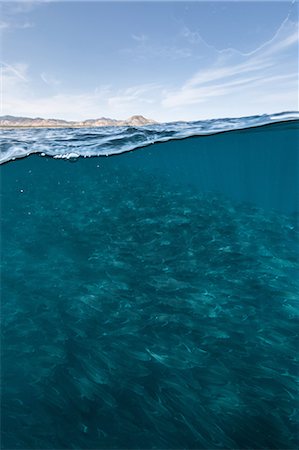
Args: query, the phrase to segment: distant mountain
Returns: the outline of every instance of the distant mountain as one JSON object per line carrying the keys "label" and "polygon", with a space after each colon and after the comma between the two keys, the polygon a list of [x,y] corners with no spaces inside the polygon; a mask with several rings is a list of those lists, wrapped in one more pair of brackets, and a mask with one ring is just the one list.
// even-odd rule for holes
{"label": "distant mountain", "polygon": [[69,121],[54,119],[33,118],[23,117],[18,117],[7,115],[3,116],[0,116],[0,127],[27,127],[34,127],[38,128],[49,127],[92,127],[115,126],[142,126],[156,123],[154,120],[148,119],[140,115],[135,115],[125,120],[116,120],[108,118],[90,119],[83,121]]}

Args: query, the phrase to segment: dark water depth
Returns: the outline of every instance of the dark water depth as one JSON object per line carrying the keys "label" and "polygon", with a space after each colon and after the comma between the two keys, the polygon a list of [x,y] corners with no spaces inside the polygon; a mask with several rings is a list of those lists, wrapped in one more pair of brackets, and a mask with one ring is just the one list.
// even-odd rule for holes
{"label": "dark water depth", "polygon": [[2,226],[1,230],[2,294],[1,310],[2,320],[2,379],[1,428],[3,449],[154,449],[298,449],[298,268],[298,129],[296,124],[279,124],[264,128],[159,144],[134,152],[107,158],[80,159],[75,163],[34,156],[2,166]]}

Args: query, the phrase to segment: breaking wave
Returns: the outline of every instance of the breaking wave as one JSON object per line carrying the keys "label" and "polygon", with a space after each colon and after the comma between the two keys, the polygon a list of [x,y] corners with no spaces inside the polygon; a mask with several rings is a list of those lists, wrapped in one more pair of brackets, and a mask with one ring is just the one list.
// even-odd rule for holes
{"label": "breaking wave", "polygon": [[1,150],[0,155],[0,163],[28,156],[35,153],[57,158],[72,159],[79,157],[108,156],[122,153],[153,144],[166,141],[194,136],[204,136],[228,131],[254,127],[285,121],[295,120],[299,118],[299,112],[284,112],[275,114],[234,118],[213,119],[204,121],[186,122],[178,122],[157,124],[140,127],[114,127],[80,128],[39,128],[3,129],[0,139]]}

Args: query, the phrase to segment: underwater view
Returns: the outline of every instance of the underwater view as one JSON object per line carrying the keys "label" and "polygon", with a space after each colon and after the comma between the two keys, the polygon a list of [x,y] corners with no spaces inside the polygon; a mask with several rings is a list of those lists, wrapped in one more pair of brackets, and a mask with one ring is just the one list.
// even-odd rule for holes
{"label": "underwater view", "polygon": [[1,213],[1,289],[1,356],[2,368],[1,440],[3,449],[296,449],[299,444],[298,352],[299,234],[299,126],[298,113],[185,123],[181,122],[140,127],[114,127],[82,129],[2,129],[1,146]]}

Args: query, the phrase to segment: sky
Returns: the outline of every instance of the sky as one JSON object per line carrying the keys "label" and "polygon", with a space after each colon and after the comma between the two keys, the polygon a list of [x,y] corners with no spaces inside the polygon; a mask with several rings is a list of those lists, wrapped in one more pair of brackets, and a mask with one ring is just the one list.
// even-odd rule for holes
{"label": "sky", "polygon": [[138,114],[160,121],[191,120],[241,116],[298,110],[298,1],[195,1],[191,2],[165,1],[128,2],[122,1],[48,1],[1,1],[1,115],[54,118],[72,120],[106,117],[122,119]]}

